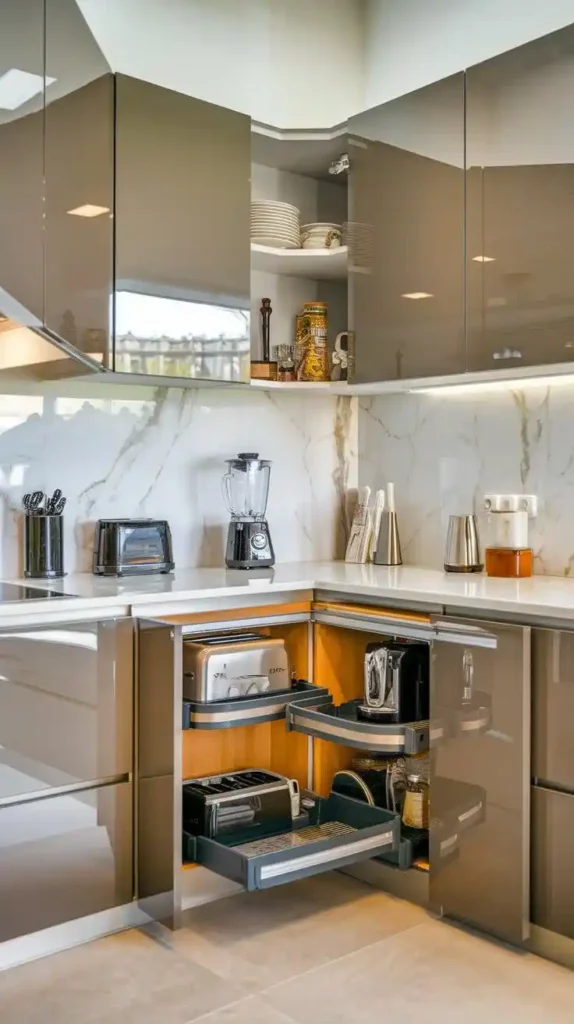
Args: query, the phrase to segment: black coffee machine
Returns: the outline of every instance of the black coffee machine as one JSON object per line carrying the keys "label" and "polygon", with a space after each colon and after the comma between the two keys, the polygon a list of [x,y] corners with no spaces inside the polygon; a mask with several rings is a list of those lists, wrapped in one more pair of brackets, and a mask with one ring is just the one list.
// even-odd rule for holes
{"label": "black coffee machine", "polygon": [[268,525],[265,515],[269,486],[271,462],[260,459],[258,453],[239,453],[235,458],[227,460],[228,471],[223,480],[223,492],[227,507],[231,515],[226,546],[226,564],[228,568],[239,569],[264,568],[273,566],[275,559]]}
{"label": "black coffee machine", "polygon": [[390,641],[383,643],[370,643],[366,649],[364,667],[364,701],[358,705],[358,716],[366,719],[396,724],[429,720],[429,644],[402,641]]}

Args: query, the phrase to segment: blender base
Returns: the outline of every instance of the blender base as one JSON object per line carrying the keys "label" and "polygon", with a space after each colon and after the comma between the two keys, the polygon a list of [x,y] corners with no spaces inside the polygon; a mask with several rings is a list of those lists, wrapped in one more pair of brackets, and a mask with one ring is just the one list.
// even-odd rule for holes
{"label": "blender base", "polygon": [[274,552],[266,519],[245,519],[233,517],[229,525],[227,539],[225,563],[229,569],[243,569],[266,568],[272,567],[275,562]]}

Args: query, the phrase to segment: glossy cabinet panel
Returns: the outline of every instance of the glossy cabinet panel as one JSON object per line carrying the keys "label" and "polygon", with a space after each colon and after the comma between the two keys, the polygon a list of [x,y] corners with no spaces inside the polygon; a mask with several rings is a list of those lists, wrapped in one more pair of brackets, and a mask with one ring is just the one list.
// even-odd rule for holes
{"label": "glossy cabinet panel", "polygon": [[462,73],[350,118],[349,152],[350,158],[348,243],[350,250],[349,285],[350,327],[355,333],[355,383],[463,372],[465,368],[463,262],[464,222],[464,77]]}
{"label": "glossy cabinet panel", "polygon": [[115,369],[122,372],[247,381],[249,374],[250,247],[250,119],[244,115],[123,75],[116,75],[116,330]]}
{"label": "glossy cabinet panel", "polygon": [[533,698],[532,702],[533,728],[532,775],[534,780],[574,791],[574,759],[572,747],[572,723],[574,719],[574,632],[536,628],[533,632]]}
{"label": "glossy cabinet panel", "polygon": [[[529,925],[530,763],[530,630],[526,627],[466,621],[468,625],[485,628],[497,638],[497,647],[493,650],[458,643],[434,642],[431,672],[431,798],[430,893],[433,908],[517,944],[526,939]],[[452,727],[459,720],[462,727]]]}
{"label": "glossy cabinet panel", "polygon": [[44,0],[0,0],[0,72],[22,69],[37,78],[30,80],[30,88],[37,91],[22,104],[15,92],[13,109],[0,109],[0,256],[0,315],[16,318],[17,303],[40,322],[43,315],[43,154],[44,132],[43,104],[44,100]]}
{"label": "glossy cabinet panel", "polygon": [[131,620],[125,619],[23,630],[0,633],[0,807],[5,799],[50,788],[99,780],[133,772],[133,633]]}
{"label": "glossy cabinet panel", "polygon": [[0,942],[130,902],[133,896],[132,839],[132,785],[127,782],[114,785],[0,807]]}
{"label": "glossy cabinet panel", "polygon": [[46,0],[46,74],[56,81],[46,89],[45,137],[45,324],[53,332],[96,362],[106,366],[111,366],[113,274],[114,140],[114,78],[75,0]]}
{"label": "glossy cabinet panel", "polygon": [[467,190],[468,370],[483,370],[565,362],[574,358],[574,126],[571,99],[574,87],[574,25],[467,70]]}
{"label": "glossy cabinet panel", "polygon": [[568,937],[574,940],[574,879],[572,869],[574,858],[574,795],[561,793],[538,787],[532,787],[532,921],[539,926]]}

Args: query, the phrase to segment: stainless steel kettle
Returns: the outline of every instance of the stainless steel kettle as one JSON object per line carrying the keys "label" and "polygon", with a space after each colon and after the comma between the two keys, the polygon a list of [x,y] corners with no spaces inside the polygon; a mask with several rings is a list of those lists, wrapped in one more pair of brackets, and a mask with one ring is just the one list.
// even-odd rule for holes
{"label": "stainless steel kettle", "polygon": [[448,525],[444,563],[445,572],[467,573],[480,572],[484,569],[481,557],[477,518],[473,513],[465,515],[450,515]]}

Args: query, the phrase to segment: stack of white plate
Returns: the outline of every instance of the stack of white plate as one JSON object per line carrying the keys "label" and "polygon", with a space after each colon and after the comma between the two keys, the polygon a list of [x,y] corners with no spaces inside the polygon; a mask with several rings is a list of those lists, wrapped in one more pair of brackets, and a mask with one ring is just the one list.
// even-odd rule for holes
{"label": "stack of white plate", "polygon": [[265,200],[252,200],[251,205],[251,240],[255,243],[272,247],[292,249],[300,247],[300,211],[294,206],[284,202]]}
{"label": "stack of white plate", "polygon": [[342,228],[340,224],[325,222],[315,222],[307,224],[301,226],[301,237],[302,247],[308,249],[339,248],[342,243]]}

